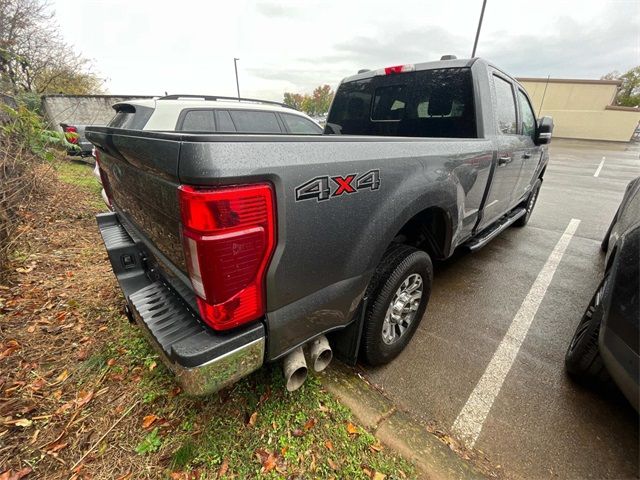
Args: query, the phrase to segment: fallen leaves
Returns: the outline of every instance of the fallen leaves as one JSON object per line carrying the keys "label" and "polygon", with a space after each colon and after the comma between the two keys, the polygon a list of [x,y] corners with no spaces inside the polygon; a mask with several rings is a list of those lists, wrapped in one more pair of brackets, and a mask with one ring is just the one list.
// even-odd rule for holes
{"label": "fallen leaves", "polygon": [[348,434],[353,435],[359,435],[359,433],[360,433],[358,429],[352,422],[348,422],[346,427],[347,431]]}
{"label": "fallen leaves", "polygon": [[76,408],[81,408],[91,401],[94,396],[94,392],[93,390],[87,391],[82,390],[77,393],[75,403]]}
{"label": "fallen leaves", "polygon": [[262,466],[261,473],[268,473],[276,467],[276,462],[277,458],[275,454],[267,450],[257,449],[255,453],[257,458]]}
{"label": "fallen leaves", "polygon": [[143,419],[142,426],[144,429],[148,429],[160,418],[155,415],[151,414],[150,415],[146,415]]}
{"label": "fallen leaves", "polygon": [[304,425],[303,427],[305,431],[309,431],[310,430],[316,425],[317,421],[315,418],[310,418]]}
{"label": "fallen leaves", "polygon": [[0,359],[2,359],[11,356],[13,353],[21,348],[20,344],[15,340],[8,340],[3,346],[4,350],[0,353]]}
{"label": "fallen leaves", "polygon": [[37,262],[33,261],[27,265],[23,267],[17,267],[15,270],[16,272],[25,274],[28,273],[32,272],[35,268],[36,267],[36,263]]}
{"label": "fallen leaves", "polygon": [[382,451],[383,447],[379,440],[378,439],[375,443],[370,445],[369,448],[372,451],[377,453],[381,451]]}
{"label": "fallen leaves", "polygon": [[64,382],[69,376],[69,372],[65,369],[55,380],[55,384],[58,384]]}
{"label": "fallen leaves", "polygon": [[247,425],[251,427],[254,427],[256,423],[258,414],[256,410],[250,417],[248,421]]}
{"label": "fallen leaves", "polygon": [[332,444],[331,440],[326,440],[324,444],[325,444],[325,446],[328,450],[332,451],[334,450],[333,443]]}
{"label": "fallen leaves", "polygon": [[5,422],[4,423],[8,425],[12,425],[25,428],[30,427],[33,423],[33,421],[29,419],[25,418],[21,418],[21,419],[14,420],[10,420]]}
{"label": "fallen leaves", "polygon": [[219,479],[225,476],[229,468],[229,464],[228,459],[225,458],[222,463],[217,473],[217,479]]}
{"label": "fallen leaves", "polygon": [[23,468],[14,473],[11,469],[4,472],[0,474],[0,480],[20,480],[28,475],[32,472],[32,467],[23,467]]}

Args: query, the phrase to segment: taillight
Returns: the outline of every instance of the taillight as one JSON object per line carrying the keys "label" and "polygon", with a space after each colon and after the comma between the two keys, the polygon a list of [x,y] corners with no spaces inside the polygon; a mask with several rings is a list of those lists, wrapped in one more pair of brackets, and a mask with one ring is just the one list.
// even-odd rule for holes
{"label": "taillight", "polygon": [[251,185],[202,189],[184,185],[179,187],[179,198],[182,221],[182,234],[185,258],[190,279],[197,297],[197,301],[202,319],[215,330],[226,330],[260,318],[265,313],[265,298],[264,277],[275,246],[275,208],[272,185],[267,184]]}
{"label": "taillight", "polygon": [[76,144],[78,143],[79,137],[77,133],[77,127],[68,125],[64,127],[65,138],[69,143]]}

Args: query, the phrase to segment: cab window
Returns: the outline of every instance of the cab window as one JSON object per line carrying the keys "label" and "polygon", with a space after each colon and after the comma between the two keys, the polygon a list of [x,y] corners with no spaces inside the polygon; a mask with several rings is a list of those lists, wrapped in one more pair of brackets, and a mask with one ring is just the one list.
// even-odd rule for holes
{"label": "cab window", "polygon": [[528,137],[534,138],[535,135],[536,125],[535,115],[531,106],[528,99],[524,93],[519,88],[518,93],[518,98],[521,114],[521,134]]}
{"label": "cab window", "polygon": [[503,134],[517,134],[516,107],[511,83],[494,74],[493,79],[496,101],[496,114],[499,132]]}

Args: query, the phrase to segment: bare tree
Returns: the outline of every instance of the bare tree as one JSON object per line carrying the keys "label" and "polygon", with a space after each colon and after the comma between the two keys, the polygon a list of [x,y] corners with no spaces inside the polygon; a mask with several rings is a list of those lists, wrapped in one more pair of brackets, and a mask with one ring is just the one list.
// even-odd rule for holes
{"label": "bare tree", "polygon": [[50,93],[69,93],[82,94],[99,92],[102,80],[91,71],[91,62],[81,55],[74,52],[73,47],[66,43],[60,34],[54,18],[54,14],[47,0],[0,0],[0,85],[3,89],[18,93],[27,91],[39,94]]}

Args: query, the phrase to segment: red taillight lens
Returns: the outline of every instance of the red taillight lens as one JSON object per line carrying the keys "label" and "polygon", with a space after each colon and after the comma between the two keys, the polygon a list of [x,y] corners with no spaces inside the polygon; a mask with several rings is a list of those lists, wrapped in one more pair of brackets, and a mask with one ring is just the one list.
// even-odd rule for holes
{"label": "red taillight lens", "polygon": [[257,319],[265,313],[264,275],[275,246],[275,207],[272,187],[268,183],[255,185],[200,189],[184,185],[179,188],[179,198],[183,228],[182,232],[186,264],[193,288],[198,297],[198,304],[203,320],[216,330],[226,330]]}
{"label": "red taillight lens", "polygon": [[79,137],[77,133],[77,127],[73,126],[65,126],[64,129],[65,137],[68,142],[73,144],[77,144],[79,139]]}

